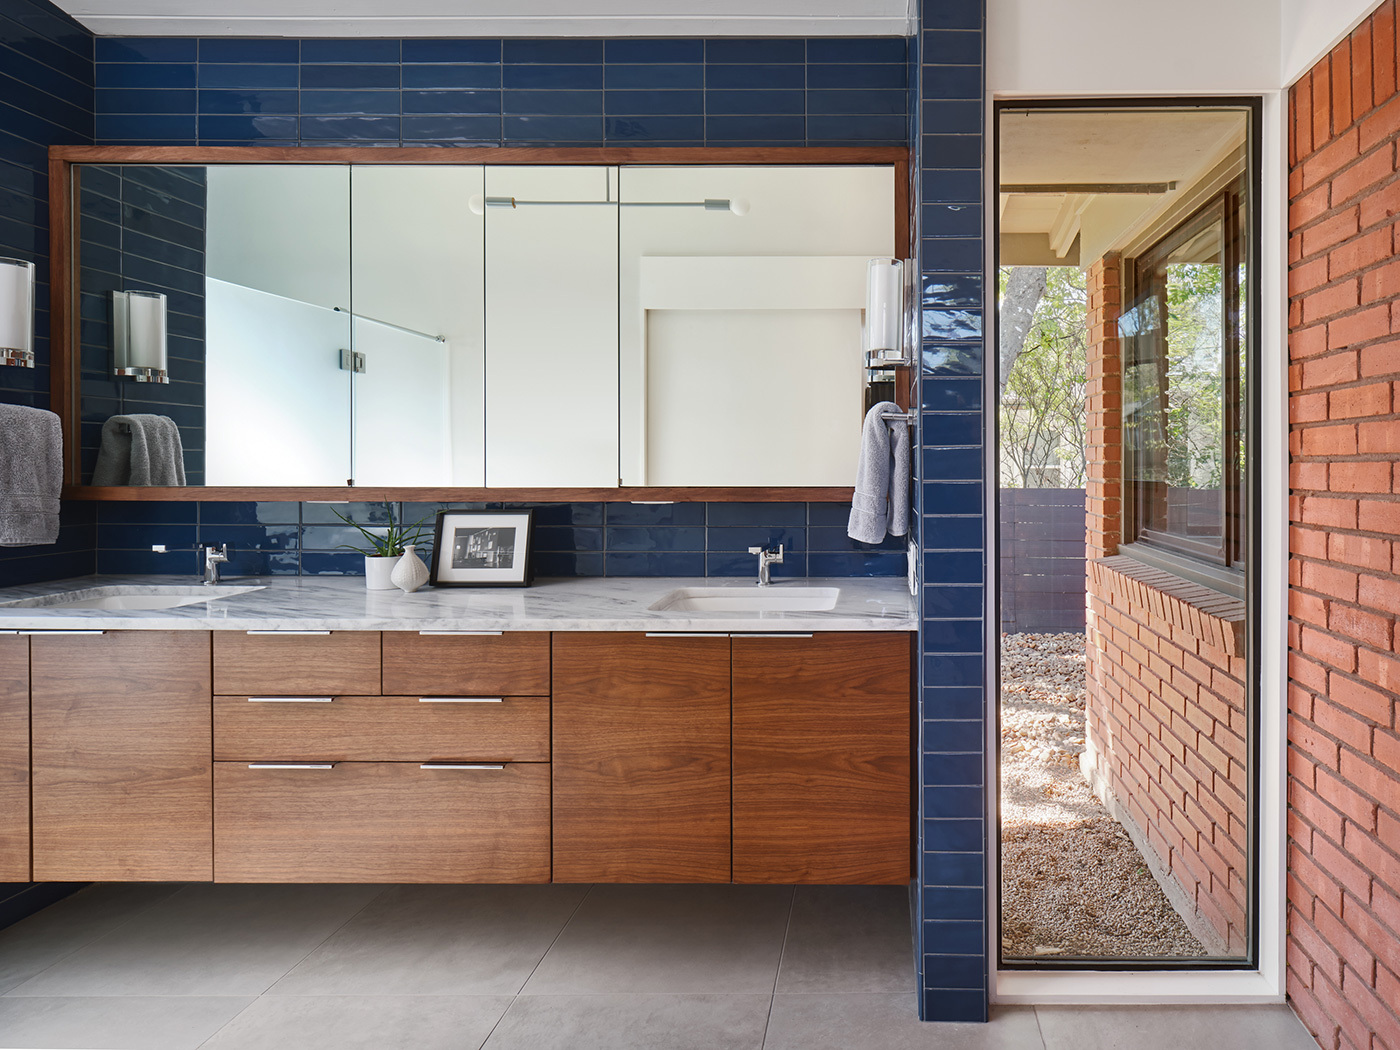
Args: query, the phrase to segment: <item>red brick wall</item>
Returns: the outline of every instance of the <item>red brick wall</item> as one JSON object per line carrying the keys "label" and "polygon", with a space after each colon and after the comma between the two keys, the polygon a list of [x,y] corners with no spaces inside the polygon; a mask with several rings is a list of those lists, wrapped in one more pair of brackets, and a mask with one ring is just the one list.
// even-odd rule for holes
{"label": "red brick wall", "polygon": [[1121,310],[1121,262],[1115,254],[1095,262],[1088,274],[1089,312],[1087,411],[1089,441],[1086,515],[1088,675],[1085,773],[1142,845],[1160,876],[1175,884],[1177,903],[1211,951],[1242,955],[1247,949],[1247,766],[1243,640],[1244,604],[1118,555],[1122,529],[1121,356],[1116,324]]}
{"label": "red brick wall", "polygon": [[1288,992],[1301,1017],[1328,1050],[1400,1050],[1400,741],[1396,729],[1400,661],[1394,651],[1394,616],[1400,608],[1400,414],[1400,261],[1395,258],[1400,179],[1396,171],[1396,135],[1400,133],[1395,2],[1389,0],[1292,89],[1290,110],[1290,470]]}

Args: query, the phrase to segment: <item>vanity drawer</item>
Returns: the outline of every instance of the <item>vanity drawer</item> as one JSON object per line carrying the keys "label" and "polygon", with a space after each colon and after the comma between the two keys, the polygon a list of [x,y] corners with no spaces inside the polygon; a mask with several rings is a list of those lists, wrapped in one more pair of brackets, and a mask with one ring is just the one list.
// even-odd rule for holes
{"label": "vanity drawer", "polygon": [[301,695],[376,694],[380,692],[380,636],[378,632],[339,632],[301,634],[290,632],[261,633],[230,631],[213,631],[213,685],[215,694],[272,695]]}
{"label": "vanity drawer", "polygon": [[550,691],[550,636],[548,632],[459,633],[385,632],[383,638],[383,691],[390,694],[435,695],[548,695]]}
{"label": "vanity drawer", "polygon": [[545,764],[506,764],[496,768],[423,769],[418,763],[328,763],[320,768],[250,768],[248,763],[219,762],[214,765],[214,877],[216,882],[270,882],[545,883],[551,880],[549,766]]}
{"label": "vanity drawer", "polygon": [[216,760],[319,759],[329,761],[422,762],[440,758],[547,763],[549,759],[549,697],[436,697],[355,695],[321,698],[218,696],[214,698],[214,753]]}

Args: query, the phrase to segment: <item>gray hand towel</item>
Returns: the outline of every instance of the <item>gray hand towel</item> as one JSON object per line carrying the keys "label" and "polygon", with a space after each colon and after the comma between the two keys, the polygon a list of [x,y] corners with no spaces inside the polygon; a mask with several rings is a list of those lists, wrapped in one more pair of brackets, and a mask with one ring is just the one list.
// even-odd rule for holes
{"label": "gray hand towel", "polygon": [[182,444],[177,425],[169,417],[151,414],[114,415],[104,423],[99,454],[92,480],[93,486],[182,486],[186,484]]}
{"label": "gray hand towel", "polygon": [[901,536],[908,532],[910,459],[907,423],[902,420],[887,420],[882,417],[888,413],[903,415],[904,410],[892,402],[879,402],[869,410],[863,424],[861,450],[848,533],[851,538],[867,543],[881,543],[887,534]]}
{"label": "gray hand towel", "polygon": [[50,411],[12,405],[0,405],[0,547],[54,544],[59,536],[62,474],[62,433],[59,417]]}

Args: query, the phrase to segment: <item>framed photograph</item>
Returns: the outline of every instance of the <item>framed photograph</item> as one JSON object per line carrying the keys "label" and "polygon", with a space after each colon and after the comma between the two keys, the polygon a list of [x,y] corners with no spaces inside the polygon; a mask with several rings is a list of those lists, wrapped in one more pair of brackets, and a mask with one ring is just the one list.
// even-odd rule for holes
{"label": "framed photograph", "polygon": [[430,579],[432,586],[528,586],[532,579],[531,552],[532,511],[481,511],[446,510],[438,512],[435,529],[435,540]]}

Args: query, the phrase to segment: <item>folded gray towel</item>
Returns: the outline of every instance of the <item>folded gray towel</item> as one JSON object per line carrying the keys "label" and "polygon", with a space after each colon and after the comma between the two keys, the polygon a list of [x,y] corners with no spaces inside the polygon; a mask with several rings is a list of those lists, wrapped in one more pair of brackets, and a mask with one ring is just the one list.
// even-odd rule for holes
{"label": "folded gray towel", "polygon": [[93,486],[182,486],[186,484],[182,444],[177,425],[169,417],[152,414],[113,415],[104,423],[99,454],[92,480]]}
{"label": "folded gray towel", "polygon": [[879,402],[869,410],[863,424],[861,449],[848,532],[851,538],[867,543],[881,543],[887,534],[901,536],[908,532],[910,457],[907,422],[901,420],[887,420],[883,418],[886,413],[903,415],[904,410],[892,402]]}
{"label": "folded gray towel", "polygon": [[0,405],[0,546],[19,546],[53,544],[58,540],[60,521],[60,499],[63,465],[61,424],[58,416],[49,411],[13,405]]}

